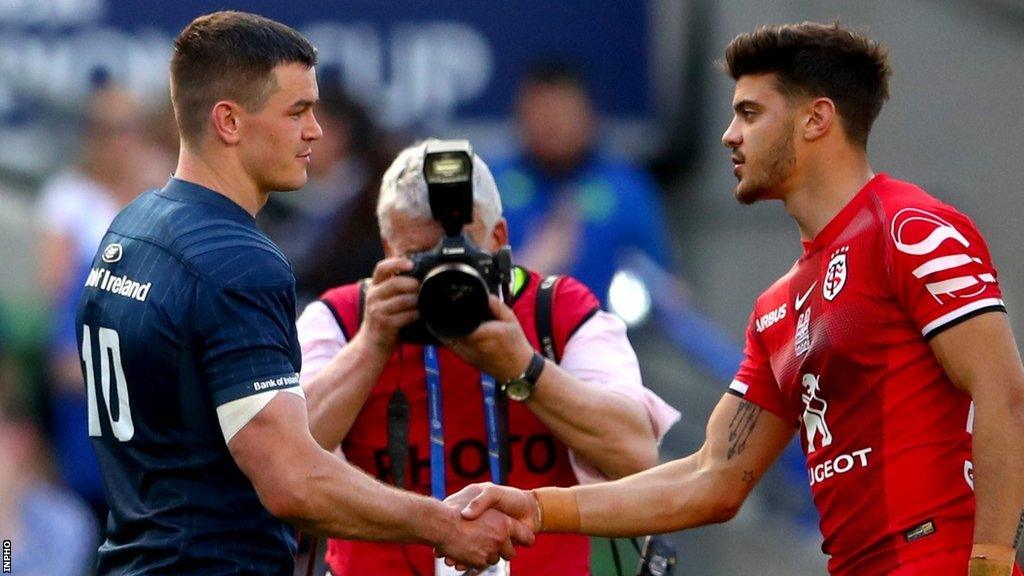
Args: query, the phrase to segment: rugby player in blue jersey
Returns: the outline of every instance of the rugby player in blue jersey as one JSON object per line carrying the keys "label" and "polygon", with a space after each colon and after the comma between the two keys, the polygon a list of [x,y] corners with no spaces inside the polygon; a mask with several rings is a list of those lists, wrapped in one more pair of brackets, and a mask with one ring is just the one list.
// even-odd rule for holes
{"label": "rugby player in blue jersey", "polygon": [[303,187],[314,141],[323,135],[312,111],[318,97],[315,48],[291,27],[251,14],[223,11],[197,18],[176,38],[171,65],[171,94],[182,143],[177,171],[164,188],[143,194],[116,217],[98,249],[78,310],[77,331],[89,402],[89,432],[99,459],[110,509],[105,541],[98,552],[100,575],[183,574],[292,574],[295,539],[290,523],[303,531],[342,538],[428,543],[444,554],[478,568],[514,554],[513,543],[529,544],[533,537],[526,527],[497,512],[472,523],[439,501],[387,487],[320,448],[308,432],[305,402],[298,381],[301,355],[296,337],[294,283],[291,267],[277,247],[256,228],[254,217],[272,192]]}

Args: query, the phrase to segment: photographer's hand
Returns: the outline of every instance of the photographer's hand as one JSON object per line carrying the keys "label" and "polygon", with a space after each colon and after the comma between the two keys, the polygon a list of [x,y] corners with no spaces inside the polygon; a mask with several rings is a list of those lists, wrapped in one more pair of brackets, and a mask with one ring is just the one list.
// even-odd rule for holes
{"label": "photographer's hand", "polygon": [[527,339],[518,320],[513,311],[492,294],[489,298],[490,310],[494,318],[483,323],[471,334],[463,338],[444,341],[445,345],[467,362],[495,378],[500,382],[505,382],[522,374],[533,356],[534,350]]}
{"label": "photographer's hand", "polygon": [[364,324],[359,334],[371,348],[388,358],[397,344],[399,331],[405,326],[413,322],[418,318],[417,301],[420,283],[416,278],[398,274],[412,269],[412,261],[403,257],[391,257],[380,261],[375,267],[370,286],[367,290],[364,312]]}
{"label": "photographer's hand", "polygon": [[[370,393],[384,370],[397,343],[399,330],[419,317],[416,305],[419,282],[414,278],[397,274],[411,268],[412,264],[407,258],[388,258],[377,263],[366,296],[363,325],[356,333],[329,361],[317,370],[311,370],[306,364],[302,376],[302,385],[306,398],[310,430],[317,442],[328,451],[334,451],[347,435]],[[303,344],[303,354],[307,353],[307,345]]]}

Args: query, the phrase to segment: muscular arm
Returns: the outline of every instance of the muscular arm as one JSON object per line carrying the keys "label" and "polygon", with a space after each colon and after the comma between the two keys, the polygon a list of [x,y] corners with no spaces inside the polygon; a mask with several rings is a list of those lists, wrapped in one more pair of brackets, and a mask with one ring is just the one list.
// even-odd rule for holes
{"label": "muscular arm", "polygon": [[237,464],[252,482],[264,506],[273,514],[310,533],[348,539],[364,539],[435,544],[440,549],[451,548],[460,556],[471,558],[470,565],[484,565],[499,548],[506,554],[514,554],[508,542],[498,543],[510,534],[525,542],[533,539],[524,526],[494,516],[481,525],[459,521],[458,512],[436,500],[391,488],[375,480],[320,448],[309,434],[306,421],[306,408],[301,398],[294,394],[279,393],[229,441],[228,447]]}
{"label": "muscular arm", "polygon": [[527,406],[556,436],[578,455],[595,466],[609,478],[619,478],[655,466],[658,458],[656,437],[646,410],[639,402],[608,390],[589,385],[551,362],[547,362],[534,393],[527,402]]}
{"label": "muscular arm", "polygon": [[385,366],[390,352],[378,349],[368,342],[362,330],[318,372],[301,383],[307,400],[309,425],[312,436],[321,447],[329,451],[335,450],[348,433]]}
{"label": "muscular arm", "polygon": [[709,419],[705,443],[697,453],[638,474],[609,483],[575,487],[580,514],[581,532],[597,536],[634,536],[672,531],[726,521],[735,515],[756,483],[789,442],[795,428],[776,416],[743,399],[727,394],[719,403]]}
{"label": "muscular arm", "polygon": [[697,453],[616,481],[564,489],[545,488],[538,491],[557,491],[562,502],[567,497],[575,503],[569,508],[578,508],[578,527],[563,528],[574,523],[550,517],[539,519],[537,503],[532,494],[504,486],[482,485],[471,486],[448,498],[453,505],[464,506],[463,517],[474,518],[492,506],[542,531],[576,531],[588,535],[617,537],[659,533],[726,521],[735,515],[756,483],[784,448],[795,432],[792,425],[751,403],[731,395],[725,395],[714,411],[708,423],[706,442]]}
{"label": "muscular arm", "polygon": [[973,442],[974,483],[976,496],[975,542],[1011,546],[1019,544],[1018,528],[1024,509],[1024,445],[1020,442],[1024,435],[1024,369],[1006,317],[1003,313],[985,313],[944,331],[931,339],[931,346],[943,368],[953,383],[971,396],[975,407]]}
{"label": "muscular arm", "polygon": [[[610,478],[617,478],[649,468],[657,463],[657,439],[647,412],[640,402],[610,389],[590,383],[551,362],[546,362],[533,394],[526,402],[527,407],[569,448]],[[534,353],[514,312],[493,295],[490,299],[490,309],[495,319],[484,323],[475,332],[465,338],[445,343],[461,357],[503,383],[522,374]],[[611,345],[616,335],[602,335],[578,346],[592,348],[586,353],[621,357],[622,362],[636,362],[622,326],[621,345]],[[621,374],[610,375],[595,367],[590,355],[590,363],[585,359],[575,363],[586,366],[594,378],[619,378]],[[571,338],[562,362],[569,366],[569,355],[574,343]],[[596,317],[587,322],[605,321]],[[635,377],[639,382],[639,371],[637,367]],[[622,354],[622,346],[630,353]]]}

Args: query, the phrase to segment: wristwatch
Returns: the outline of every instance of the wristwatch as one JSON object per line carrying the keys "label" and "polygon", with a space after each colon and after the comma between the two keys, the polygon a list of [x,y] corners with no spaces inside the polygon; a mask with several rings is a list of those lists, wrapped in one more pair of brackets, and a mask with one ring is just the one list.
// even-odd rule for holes
{"label": "wristwatch", "polygon": [[502,386],[502,390],[510,399],[522,402],[530,398],[546,363],[544,357],[535,351],[524,373],[519,376],[508,381]]}

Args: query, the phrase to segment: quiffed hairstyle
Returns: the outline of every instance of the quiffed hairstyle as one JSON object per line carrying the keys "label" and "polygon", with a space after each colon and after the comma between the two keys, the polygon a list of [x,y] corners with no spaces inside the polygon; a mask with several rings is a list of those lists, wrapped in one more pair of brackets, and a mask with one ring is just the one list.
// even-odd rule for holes
{"label": "quiffed hairstyle", "polygon": [[220,100],[233,100],[249,111],[259,111],[275,87],[275,79],[271,71],[280,64],[300,63],[310,68],[316,65],[317,56],[315,47],[294,29],[273,20],[245,12],[221,11],[196,18],[179,34],[174,43],[171,64],[171,98],[181,137],[185,144],[198,144],[212,106]]}
{"label": "quiffed hairstyle", "polygon": [[848,139],[855,144],[866,146],[871,128],[889,94],[888,82],[891,75],[887,48],[857,32],[842,27],[838,24],[805,23],[759,27],[757,31],[736,36],[727,46],[725,68],[735,81],[745,75],[775,73],[779,90],[788,97],[828,97],[835,103]]}

